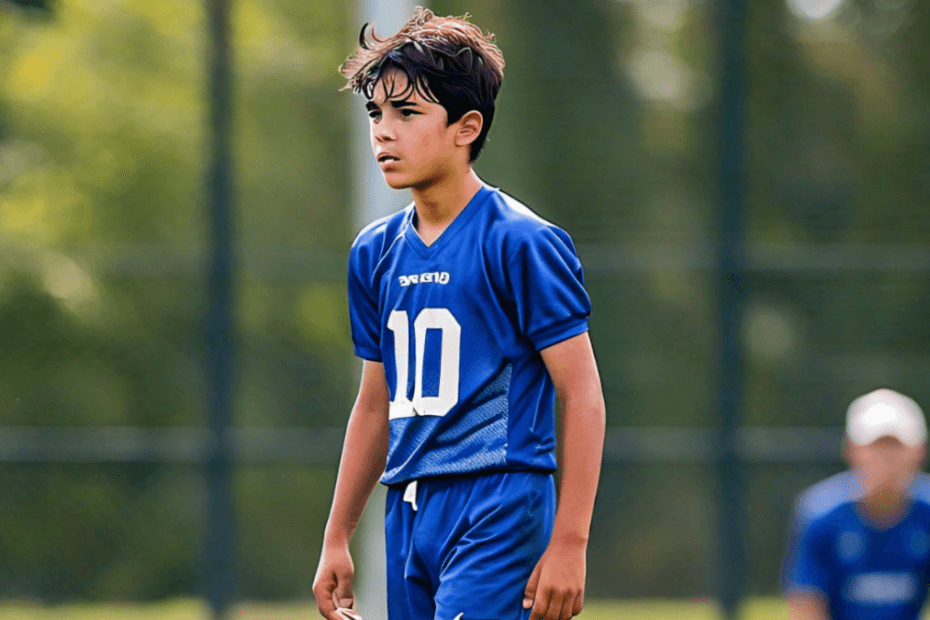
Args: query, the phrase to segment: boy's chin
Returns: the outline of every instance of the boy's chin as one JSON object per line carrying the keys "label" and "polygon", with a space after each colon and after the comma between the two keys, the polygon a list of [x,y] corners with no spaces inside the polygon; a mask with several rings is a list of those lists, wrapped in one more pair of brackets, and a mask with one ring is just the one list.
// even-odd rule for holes
{"label": "boy's chin", "polygon": [[395,172],[388,172],[386,173],[382,173],[385,181],[388,186],[395,190],[400,190],[414,188],[418,187],[424,184],[424,178],[414,176],[407,174],[402,174]]}
{"label": "boy's chin", "polygon": [[411,180],[402,177],[398,177],[385,175],[385,180],[388,186],[396,190],[400,190],[407,189],[416,184],[409,181]]}
{"label": "boy's chin", "polygon": [[909,485],[901,481],[877,481],[864,491],[866,495],[877,498],[890,499],[895,499],[908,494],[909,489]]}

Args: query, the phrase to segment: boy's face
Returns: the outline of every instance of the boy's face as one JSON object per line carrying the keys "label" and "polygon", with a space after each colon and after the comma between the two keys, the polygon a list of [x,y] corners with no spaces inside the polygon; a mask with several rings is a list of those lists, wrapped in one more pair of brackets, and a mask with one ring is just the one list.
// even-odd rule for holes
{"label": "boy's face", "polygon": [[909,447],[894,437],[884,436],[867,445],[861,446],[847,440],[846,457],[849,463],[856,471],[864,496],[902,497],[907,494],[911,483],[915,475],[922,467],[926,454],[925,446]]}
{"label": "boy's face", "polygon": [[[459,123],[447,124],[447,112],[441,105],[426,100],[414,89],[409,89],[406,75],[397,69],[386,71],[376,85],[372,99],[366,105],[370,120],[370,138],[375,157],[388,185],[395,189],[427,187],[453,168],[457,156],[461,156],[455,144],[455,137]],[[395,94],[393,98],[388,98],[388,93]]]}

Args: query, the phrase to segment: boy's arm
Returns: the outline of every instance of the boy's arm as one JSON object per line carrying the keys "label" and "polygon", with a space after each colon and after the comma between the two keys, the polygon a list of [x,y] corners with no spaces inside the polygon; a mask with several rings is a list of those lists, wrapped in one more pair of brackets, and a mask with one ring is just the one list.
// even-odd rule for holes
{"label": "boy's arm", "polygon": [[788,596],[790,611],[790,616],[792,620],[830,620],[830,616],[827,607],[825,599],[821,593],[812,591],[800,591],[797,590],[789,592]]}
{"label": "boy's arm", "polygon": [[831,570],[824,558],[823,549],[830,545],[831,537],[810,520],[805,493],[799,499],[795,508],[795,515],[783,571],[783,577],[792,620],[830,620],[828,600],[825,593],[829,584]]}
{"label": "boy's arm", "polygon": [[329,620],[345,620],[335,611],[337,607],[351,608],[355,605],[352,584],[354,569],[349,552],[349,541],[359,521],[366,502],[385,467],[388,447],[389,412],[389,395],[382,363],[364,361],[359,393],[350,415],[343,447],[331,510],[324,533],[323,548],[313,588],[320,613]]}
{"label": "boy's arm", "polygon": [[534,608],[529,620],[557,620],[579,614],[583,605],[585,578],[586,550],[601,464],[605,429],[605,408],[600,380],[589,336],[586,332],[544,349],[541,355],[555,386],[561,414],[561,477],[556,517],[549,546],[534,570],[525,591],[524,608]]}

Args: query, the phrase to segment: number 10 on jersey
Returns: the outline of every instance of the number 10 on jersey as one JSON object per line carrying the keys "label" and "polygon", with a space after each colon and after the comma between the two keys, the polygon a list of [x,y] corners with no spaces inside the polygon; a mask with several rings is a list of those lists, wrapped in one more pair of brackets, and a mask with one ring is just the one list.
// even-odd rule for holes
{"label": "number 10 on jersey", "polygon": [[[396,379],[394,397],[390,404],[389,419],[418,416],[445,416],[459,400],[459,375],[461,326],[447,308],[423,308],[414,319],[415,370],[412,401],[408,394],[408,382],[410,369],[409,334],[409,319],[406,311],[395,310],[388,316],[387,328],[394,332],[394,344]],[[441,330],[441,354],[439,360],[426,360],[431,364],[439,363],[439,387],[437,396],[423,396],[424,357],[427,333],[429,329]]]}

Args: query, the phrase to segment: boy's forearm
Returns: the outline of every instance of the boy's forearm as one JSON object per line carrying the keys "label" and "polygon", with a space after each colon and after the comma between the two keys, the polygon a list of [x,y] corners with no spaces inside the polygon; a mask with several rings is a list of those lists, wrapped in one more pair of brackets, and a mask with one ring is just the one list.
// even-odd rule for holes
{"label": "boy's forearm", "polygon": [[802,594],[790,595],[789,600],[790,613],[792,620],[830,620],[830,614],[825,601],[822,596],[803,593]]}
{"label": "boy's forearm", "polygon": [[560,477],[558,507],[552,537],[554,541],[569,543],[586,544],[589,536],[590,526],[601,466],[605,429],[605,406],[599,390],[592,390],[591,394],[561,399],[560,455]]}
{"label": "boy's forearm", "polygon": [[347,543],[356,528],[367,500],[385,467],[388,445],[388,418],[380,412],[366,412],[356,407],[351,414],[346,433],[331,510],[324,534],[325,541]]}

